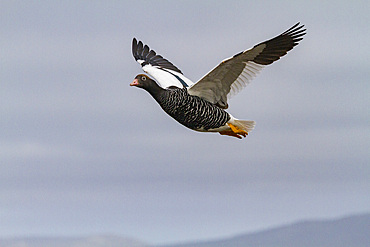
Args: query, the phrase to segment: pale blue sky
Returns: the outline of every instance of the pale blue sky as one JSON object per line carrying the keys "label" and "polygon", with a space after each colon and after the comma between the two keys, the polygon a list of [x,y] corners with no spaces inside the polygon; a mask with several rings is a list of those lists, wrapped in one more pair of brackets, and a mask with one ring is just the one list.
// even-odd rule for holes
{"label": "pale blue sky", "polygon": [[[370,189],[369,46],[370,34],[368,30],[370,3],[365,1],[208,1],[0,1],[0,237],[34,235],[71,235],[105,233],[122,234],[152,243],[162,243],[223,237],[307,218],[335,217],[370,211]],[[222,60],[283,32],[299,21],[307,26],[307,34],[302,42],[285,57],[263,70],[245,90],[230,100],[228,111],[238,118],[255,120],[257,125],[254,131],[244,140],[212,134],[194,132],[180,125],[165,114],[147,92],[128,86],[134,77],[143,71],[131,56],[132,37],[138,38],[179,67],[189,79],[196,81]]]}

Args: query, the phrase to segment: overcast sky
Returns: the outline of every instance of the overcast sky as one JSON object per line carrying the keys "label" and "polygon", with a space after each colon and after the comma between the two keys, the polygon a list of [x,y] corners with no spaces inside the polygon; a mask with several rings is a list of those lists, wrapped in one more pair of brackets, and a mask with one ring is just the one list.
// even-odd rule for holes
{"label": "overcast sky", "polygon": [[[218,238],[261,229],[302,219],[336,217],[370,211],[370,102],[369,1],[105,1],[0,1],[0,237],[44,235],[72,235],[110,233],[129,236],[151,243],[165,243],[201,239]],[[229,101],[229,112],[238,118],[257,121],[256,129],[244,140],[215,134],[194,132],[182,126],[165,114],[147,92],[129,86],[135,76],[142,71],[131,55],[132,37],[138,38],[179,67],[189,79],[196,81],[222,60],[283,32],[299,21],[306,25],[307,33],[303,41],[286,56],[261,72],[246,89]]]}

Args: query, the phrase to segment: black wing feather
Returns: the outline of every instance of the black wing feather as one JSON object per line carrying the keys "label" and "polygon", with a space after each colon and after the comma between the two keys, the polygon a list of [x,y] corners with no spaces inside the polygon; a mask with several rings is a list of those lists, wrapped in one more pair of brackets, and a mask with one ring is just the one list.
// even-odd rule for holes
{"label": "black wing feather", "polygon": [[137,42],[136,38],[134,38],[132,44],[132,53],[136,61],[141,60],[145,61],[140,65],[144,66],[148,64],[159,67],[159,68],[168,69],[182,74],[181,70],[179,69],[169,61],[161,56],[162,55],[157,55],[155,51],[150,49],[146,44],[145,47],[141,41]]}
{"label": "black wing feather", "polygon": [[258,63],[256,64],[266,65],[270,64],[279,59],[283,56],[295,46],[299,44],[297,43],[304,38],[301,37],[307,33],[305,33],[306,29],[303,29],[304,25],[299,26],[300,23],[298,23],[283,33],[274,38],[256,45],[255,47],[262,45],[266,45],[262,52],[253,59],[253,62]]}

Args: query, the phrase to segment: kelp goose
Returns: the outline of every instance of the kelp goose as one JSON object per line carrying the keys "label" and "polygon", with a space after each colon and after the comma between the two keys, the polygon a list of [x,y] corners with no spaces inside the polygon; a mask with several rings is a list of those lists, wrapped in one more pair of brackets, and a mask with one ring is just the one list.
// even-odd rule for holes
{"label": "kelp goose", "polygon": [[152,76],[157,82],[143,74],[138,74],[130,85],[145,89],[157,101],[164,111],[184,126],[196,131],[209,132],[218,132],[222,135],[227,135],[239,138],[245,137],[255,127],[255,121],[238,120],[225,111],[228,107],[227,99],[232,95],[237,93],[250,82],[263,67],[272,63],[277,60],[298,44],[305,32],[304,26],[298,23],[283,33],[274,38],[256,45],[252,48],[241,52],[223,61],[197,82],[194,83],[183,75],[180,69],[148,47],[134,37],[132,45],[132,52],[135,59],[142,67],[143,71]]}

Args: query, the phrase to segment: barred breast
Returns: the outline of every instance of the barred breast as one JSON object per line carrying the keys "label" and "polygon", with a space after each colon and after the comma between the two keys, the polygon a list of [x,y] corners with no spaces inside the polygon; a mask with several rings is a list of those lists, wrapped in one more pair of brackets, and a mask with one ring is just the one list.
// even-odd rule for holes
{"label": "barred breast", "polygon": [[174,89],[168,89],[156,99],[164,111],[180,123],[189,128],[195,130],[201,131],[205,131],[223,126],[230,120],[230,115],[226,112],[220,108],[196,96],[189,95],[186,88],[181,89],[178,88]]}

